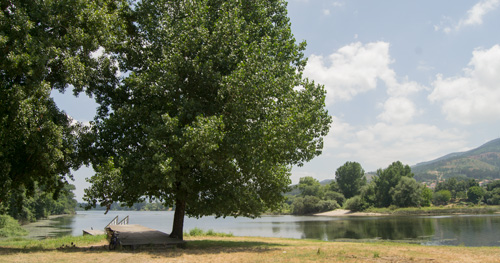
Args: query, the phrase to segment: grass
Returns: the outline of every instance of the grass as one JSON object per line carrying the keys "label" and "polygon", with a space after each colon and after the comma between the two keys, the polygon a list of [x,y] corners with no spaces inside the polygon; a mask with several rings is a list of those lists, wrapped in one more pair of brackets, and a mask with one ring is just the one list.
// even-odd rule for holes
{"label": "grass", "polygon": [[188,232],[184,232],[184,236],[187,237],[195,237],[208,236],[227,237],[231,237],[234,235],[231,233],[222,233],[216,232],[211,229],[207,231],[203,231],[202,229],[195,227]]}
{"label": "grass", "polygon": [[43,240],[27,239],[18,237],[14,238],[5,239],[0,241],[0,248],[4,248],[21,249],[25,251],[43,251],[48,250],[59,249],[64,248],[65,249],[88,246],[89,245],[106,242],[106,236],[102,235],[96,236],[87,235],[83,236],[79,236],[75,237],[71,236],[67,236],[56,238],[48,238]]}
{"label": "grass", "polygon": [[[379,243],[363,243],[329,242],[313,240],[250,237],[231,237],[209,236],[190,236],[186,238],[187,244],[186,249],[157,247],[145,247],[134,250],[108,251],[106,247],[107,243],[104,236],[68,237],[38,241],[14,240],[0,242],[0,262],[135,262],[301,262],[498,262],[500,254],[500,247],[488,247],[480,248],[462,247],[428,246],[387,242]],[[64,247],[72,242],[77,245],[73,247]]]}
{"label": "grass", "polygon": [[27,235],[27,231],[21,227],[17,221],[11,217],[7,215],[0,215],[0,237],[5,237],[18,236]]}

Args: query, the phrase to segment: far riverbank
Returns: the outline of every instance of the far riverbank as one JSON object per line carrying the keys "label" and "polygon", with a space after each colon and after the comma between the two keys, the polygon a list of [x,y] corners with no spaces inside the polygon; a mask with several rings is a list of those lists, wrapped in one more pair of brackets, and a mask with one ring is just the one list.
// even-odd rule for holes
{"label": "far riverbank", "polygon": [[349,210],[341,209],[320,213],[314,214],[314,216],[328,216],[333,217],[356,216],[411,216],[425,216],[448,215],[468,215],[491,214],[500,214],[500,206],[447,206],[443,207],[432,207],[410,208],[399,208],[395,209],[385,208],[371,208],[361,212],[353,212]]}

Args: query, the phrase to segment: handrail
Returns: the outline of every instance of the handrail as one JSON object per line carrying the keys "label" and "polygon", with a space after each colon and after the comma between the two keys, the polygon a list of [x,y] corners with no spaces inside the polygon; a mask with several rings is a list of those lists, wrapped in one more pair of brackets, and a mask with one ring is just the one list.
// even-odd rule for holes
{"label": "handrail", "polygon": [[129,216],[127,215],[126,217],[121,220],[121,221],[116,224],[118,225],[128,225],[129,221]]}
{"label": "handrail", "polygon": [[118,217],[117,215],[114,219],[109,222],[105,228],[111,225],[117,225],[118,223]]}

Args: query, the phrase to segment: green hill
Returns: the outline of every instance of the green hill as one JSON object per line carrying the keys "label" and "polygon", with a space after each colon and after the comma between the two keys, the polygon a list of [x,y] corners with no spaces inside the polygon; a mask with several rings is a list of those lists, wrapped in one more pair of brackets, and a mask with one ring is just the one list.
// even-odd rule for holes
{"label": "green hill", "polygon": [[500,138],[486,143],[479,147],[469,151],[458,153],[452,153],[431,161],[420,163],[412,167],[412,171],[415,175],[415,179],[419,181],[439,180],[457,176],[478,179],[491,179],[500,178]]}

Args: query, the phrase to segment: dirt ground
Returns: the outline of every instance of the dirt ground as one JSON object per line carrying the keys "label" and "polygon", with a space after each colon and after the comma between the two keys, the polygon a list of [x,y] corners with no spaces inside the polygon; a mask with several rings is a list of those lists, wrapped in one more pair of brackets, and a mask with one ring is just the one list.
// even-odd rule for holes
{"label": "dirt ground", "polygon": [[145,247],[134,250],[128,249],[109,251],[105,242],[80,247],[76,245],[75,247],[54,249],[29,249],[0,247],[0,262],[131,262],[135,263],[142,262],[283,262],[446,262],[500,262],[500,247],[477,248],[463,247],[426,246],[395,243],[353,243],[269,238],[247,237],[202,237],[188,240],[187,248]]}

